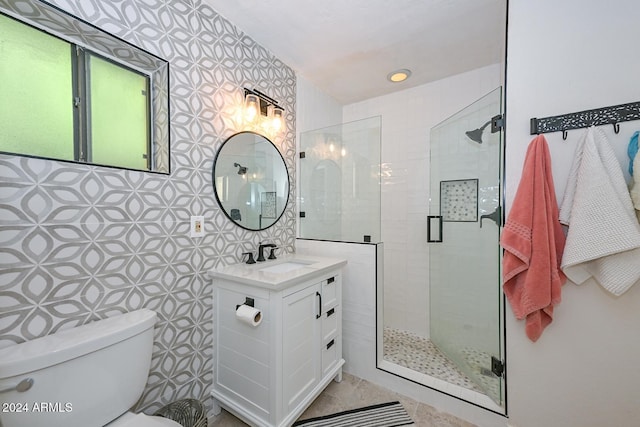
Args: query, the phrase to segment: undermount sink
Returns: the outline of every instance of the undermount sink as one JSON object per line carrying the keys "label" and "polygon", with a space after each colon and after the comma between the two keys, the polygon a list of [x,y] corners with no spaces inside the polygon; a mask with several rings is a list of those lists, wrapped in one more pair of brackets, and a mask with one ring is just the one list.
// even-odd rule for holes
{"label": "undermount sink", "polygon": [[333,269],[346,265],[346,260],[342,259],[320,257],[301,254],[285,254],[275,260],[267,260],[259,263],[249,264],[245,262],[221,267],[210,271],[210,276],[215,280],[220,280],[262,287],[272,290],[280,290],[318,277]]}
{"label": "undermount sink", "polygon": [[310,262],[298,260],[291,260],[281,263],[275,264],[258,269],[263,272],[276,273],[284,273],[299,269],[307,266],[311,264]]}

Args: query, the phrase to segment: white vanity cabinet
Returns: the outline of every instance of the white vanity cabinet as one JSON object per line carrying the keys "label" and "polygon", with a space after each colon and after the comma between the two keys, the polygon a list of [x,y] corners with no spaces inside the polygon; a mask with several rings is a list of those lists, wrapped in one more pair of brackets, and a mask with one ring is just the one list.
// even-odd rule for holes
{"label": "white vanity cabinet", "polygon": [[340,286],[340,274],[334,274],[318,283],[290,294],[284,297],[282,310],[283,328],[282,344],[283,352],[283,394],[285,411],[292,411],[301,405],[323,378],[333,374],[336,367],[341,361],[341,338],[338,333],[341,313],[338,299],[329,295],[335,295]]}
{"label": "white vanity cabinet", "polygon": [[[290,426],[333,379],[341,381],[343,361],[342,357],[341,316],[341,267],[347,262],[340,260],[325,260],[324,264],[308,264],[299,270],[279,274],[261,273],[260,266],[240,267],[231,274],[229,270],[212,272],[214,287],[214,376],[212,395],[216,403],[253,426],[278,427]],[[236,318],[236,306],[248,300],[262,313],[262,322],[255,327]]]}

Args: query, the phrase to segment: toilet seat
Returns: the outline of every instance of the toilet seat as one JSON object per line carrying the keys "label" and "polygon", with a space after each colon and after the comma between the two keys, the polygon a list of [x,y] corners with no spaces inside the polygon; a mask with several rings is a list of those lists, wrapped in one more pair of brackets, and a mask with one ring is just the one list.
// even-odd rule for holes
{"label": "toilet seat", "polygon": [[124,414],[105,426],[106,427],[183,427],[178,422],[169,419],[157,416],[149,416],[143,413],[137,414],[127,412],[129,413]]}

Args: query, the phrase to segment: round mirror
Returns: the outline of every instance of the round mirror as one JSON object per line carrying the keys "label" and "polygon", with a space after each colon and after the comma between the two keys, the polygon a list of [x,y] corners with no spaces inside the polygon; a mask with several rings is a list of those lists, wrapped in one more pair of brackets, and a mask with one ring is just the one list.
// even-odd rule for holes
{"label": "round mirror", "polygon": [[234,134],[224,142],[217,154],[214,163],[212,176],[215,195],[218,202],[225,214],[240,227],[250,230],[263,230],[277,222],[284,212],[289,196],[289,177],[283,157],[273,143],[262,135],[250,131]]}

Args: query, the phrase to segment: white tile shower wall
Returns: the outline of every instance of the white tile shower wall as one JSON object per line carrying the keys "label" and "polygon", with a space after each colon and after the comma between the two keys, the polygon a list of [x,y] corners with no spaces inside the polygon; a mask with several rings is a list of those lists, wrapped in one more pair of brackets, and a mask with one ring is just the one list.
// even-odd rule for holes
{"label": "white tile shower wall", "polygon": [[429,141],[431,128],[448,117],[500,86],[501,66],[496,64],[407,90],[345,106],[342,121],[347,122],[377,115],[382,115],[382,240],[385,245],[385,325],[408,331],[428,338],[429,330],[428,306],[428,250],[426,242],[426,217],[429,211]]}
{"label": "white tile shower wall", "polygon": [[349,237],[337,240],[346,240],[354,242],[364,242],[364,235],[371,236],[372,242],[380,242],[380,180],[376,169],[380,163],[380,130],[378,117],[351,124],[345,124],[343,133],[342,174],[342,202],[341,219],[342,235]]}
{"label": "white tile shower wall", "polygon": [[[254,249],[260,240],[269,240],[293,252],[295,233],[295,181],[290,187],[290,203],[278,224],[263,232],[249,232],[231,223],[216,204],[210,177],[215,150],[233,133],[243,129],[237,118],[243,99],[242,86],[255,87],[275,98],[286,110],[287,132],[275,139],[293,178],[295,169],[295,76],[292,70],[200,0],[111,0],[53,0],[54,5],[170,61],[171,121],[171,176],[5,155],[0,155],[0,346],[6,346],[119,313],[145,307],[158,312],[152,364],[148,384],[138,407],[148,413],[171,401],[189,397],[206,399],[212,380],[212,288],[205,272],[218,265],[240,261],[241,252]],[[188,238],[189,216],[202,213],[208,226],[204,238]],[[28,1],[14,2],[17,8],[28,11]]]}
{"label": "white tile shower wall", "polygon": [[296,97],[306,101],[297,105],[296,115],[297,137],[300,133],[335,125],[341,123],[342,117],[342,105],[337,101],[323,92],[303,76],[297,74]]}

